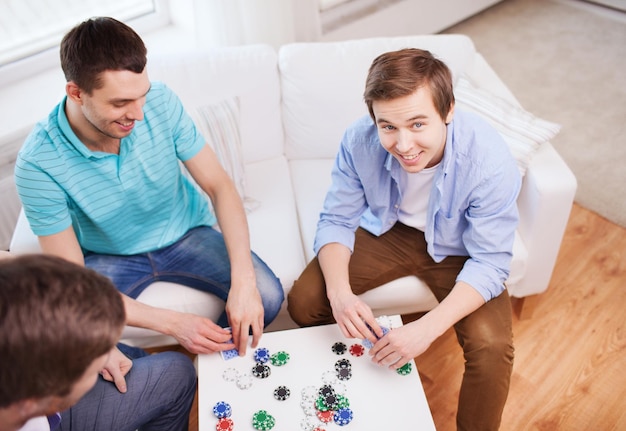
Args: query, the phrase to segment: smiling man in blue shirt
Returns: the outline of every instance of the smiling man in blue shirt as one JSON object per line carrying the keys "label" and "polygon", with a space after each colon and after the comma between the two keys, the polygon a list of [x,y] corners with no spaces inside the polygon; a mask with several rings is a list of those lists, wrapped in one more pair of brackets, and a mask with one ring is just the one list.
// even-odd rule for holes
{"label": "smiling man in blue shirt", "polygon": [[[373,61],[368,74],[364,96],[370,115],[356,121],[344,134],[332,173],[332,182],[318,224],[315,242],[316,257],[307,267],[289,294],[288,304],[291,317],[301,326],[336,322],[347,337],[367,338],[376,343],[370,352],[375,362],[397,369],[422,353],[450,327],[454,327],[466,358],[466,367],[459,398],[457,425],[459,430],[494,430],[499,428],[503,408],[508,394],[513,356],[510,300],[504,284],[509,274],[513,243],[518,219],[516,201],[522,180],[514,160],[501,136],[482,119],[470,113],[455,110],[452,78],[448,67],[425,50],[406,49],[384,54]],[[439,305],[416,321],[383,335],[370,309],[357,295],[407,275],[416,275],[427,284],[439,301]],[[370,325],[378,339],[365,326]]]}

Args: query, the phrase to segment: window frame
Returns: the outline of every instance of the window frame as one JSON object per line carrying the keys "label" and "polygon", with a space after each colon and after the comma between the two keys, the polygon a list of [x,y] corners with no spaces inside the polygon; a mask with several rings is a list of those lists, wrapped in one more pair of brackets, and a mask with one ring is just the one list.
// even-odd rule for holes
{"label": "window frame", "polygon": [[[15,82],[35,75],[51,69],[60,67],[59,50],[59,42],[51,47],[0,66],[0,88]],[[130,19],[124,21],[140,34],[146,33],[166,27],[172,23],[172,19],[168,0],[153,0],[156,11]]]}

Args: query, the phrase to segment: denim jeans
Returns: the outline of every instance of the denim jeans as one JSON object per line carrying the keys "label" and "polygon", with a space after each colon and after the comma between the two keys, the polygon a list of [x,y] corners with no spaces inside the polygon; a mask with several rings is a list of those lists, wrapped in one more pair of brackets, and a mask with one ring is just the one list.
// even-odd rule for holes
{"label": "denim jeans", "polygon": [[94,387],[82,397],[78,403],[61,414],[62,418],[58,431],[112,431],[184,431],[188,431],[189,413],[195,396],[196,382],[196,373],[192,361],[186,356],[177,352],[166,352],[150,355],[139,349],[121,345],[117,347],[133,360],[133,365],[126,377],[127,393],[120,393],[114,384],[105,380],[99,375]]}
{"label": "denim jeans", "polygon": [[[110,278],[120,292],[136,299],[143,290],[155,281],[168,281],[191,287],[212,294],[226,302],[231,282],[231,272],[230,261],[222,234],[211,227],[202,226],[190,230],[174,244],[152,252],[128,256],[119,256],[88,253],[84,256],[86,266]],[[265,312],[264,317],[266,326],[273,321],[279,311],[284,298],[284,293],[280,281],[269,268],[256,254],[252,253],[252,260],[256,275],[257,287],[260,293]],[[229,326],[225,311],[217,322],[222,327]]]}

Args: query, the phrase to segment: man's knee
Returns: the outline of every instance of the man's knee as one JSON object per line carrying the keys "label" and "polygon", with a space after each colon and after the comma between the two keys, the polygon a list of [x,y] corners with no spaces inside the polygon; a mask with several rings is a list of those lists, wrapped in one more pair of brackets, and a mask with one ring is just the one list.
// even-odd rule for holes
{"label": "man's knee", "polygon": [[287,306],[288,312],[295,323],[302,327],[319,325],[322,324],[334,323],[334,319],[332,315],[332,310],[325,294],[315,294],[303,287],[304,288],[298,288],[296,283],[288,295]]}

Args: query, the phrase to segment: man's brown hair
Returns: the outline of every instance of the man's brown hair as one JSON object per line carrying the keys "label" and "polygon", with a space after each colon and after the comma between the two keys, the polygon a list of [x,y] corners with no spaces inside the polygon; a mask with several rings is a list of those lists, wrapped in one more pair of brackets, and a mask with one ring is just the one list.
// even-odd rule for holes
{"label": "man's brown hair", "polygon": [[61,258],[45,255],[25,255],[17,257],[0,260],[0,382],[0,408],[25,399],[67,395],[92,362],[112,349],[118,340],[125,321],[125,312],[121,296],[109,279],[89,269],[69,262]]}
{"label": "man's brown hair", "polygon": [[127,70],[140,74],[145,68],[147,61],[147,50],[141,38],[132,28],[117,20],[107,17],[97,17],[83,22],[72,29],[64,36],[60,46],[61,65],[67,81],[73,81],[80,88],[89,94],[95,89],[102,87],[100,74],[108,70],[121,71]]}
{"label": "man's brown hair", "polygon": [[372,106],[374,101],[387,101],[410,95],[419,88],[426,85],[430,87],[434,105],[441,118],[445,120],[454,102],[452,74],[444,62],[436,58],[428,51],[415,48],[407,48],[401,50],[385,53],[374,59],[367,76],[364,94],[364,100],[368,108],[371,118],[376,121]]}

